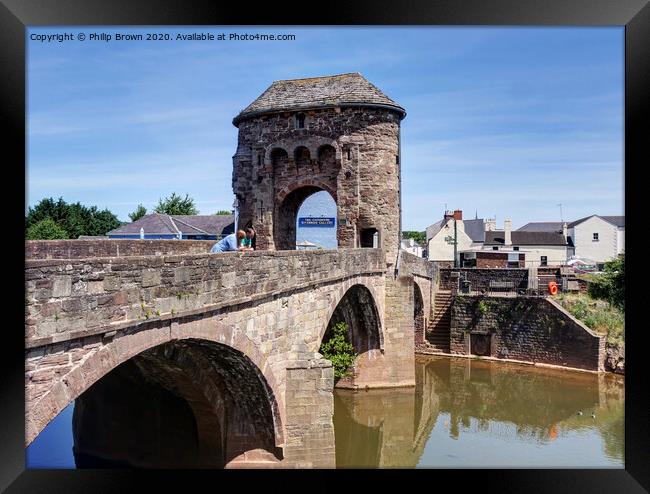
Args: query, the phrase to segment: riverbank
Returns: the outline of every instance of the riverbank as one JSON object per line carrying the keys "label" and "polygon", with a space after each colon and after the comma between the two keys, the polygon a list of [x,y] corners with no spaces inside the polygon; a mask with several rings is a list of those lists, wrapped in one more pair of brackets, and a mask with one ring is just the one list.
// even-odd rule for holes
{"label": "riverbank", "polygon": [[563,293],[554,298],[562,307],[595,332],[606,337],[606,349],[605,366],[607,371],[624,374],[625,370],[625,322],[624,313],[605,301],[594,299],[587,293],[581,293],[575,294]]}

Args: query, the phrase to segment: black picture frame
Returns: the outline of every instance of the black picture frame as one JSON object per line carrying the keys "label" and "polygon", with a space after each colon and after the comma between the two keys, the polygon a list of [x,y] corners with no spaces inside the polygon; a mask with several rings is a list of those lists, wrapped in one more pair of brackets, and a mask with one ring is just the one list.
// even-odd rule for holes
{"label": "black picture frame", "polygon": [[[15,184],[26,179],[20,164],[25,162],[25,34],[27,26],[64,25],[391,25],[436,25],[625,26],[625,207],[628,225],[626,255],[633,260],[626,279],[628,306],[626,322],[632,329],[627,335],[625,427],[625,469],[456,470],[382,471],[362,471],[366,487],[388,485],[385,480],[394,476],[407,488],[420,488],[412,482],[423,482],[427,490],[473,487],[501,492],[646,492],[650,487],[650,410],[643,357],[647,330],[644,326],[641,241],[644,190],[643,168],[649,164],[648,149],[650,70],[650,7],[647,0],[443,0],[402,3],[386,1],[327,2],[319,9],[302,2],[230,3],[226,5],[211,1],[165,0],[111,0],[0,0],[0,94],[3,120],[5,124],[3,154],[6,191],[21,191]],[[277,484],[258,485],[256,489],[338,490],[341,486],[330,478],[342,476],[344,485],[360,472],[341,471],[261,472],[74,470],[25,470],[24,429],[24,343],[22,302],[24,294],[24,267],[14,260],[24,259],[24,212],[13,205],[4,217],[6,224],[3,246],[5,264],[13,276],[5,278],[5,316],[9,317],[2,336],[2,373],[0,377],[0,489],[9,492],[116,492],[145,487],[187,488],[190,482],[207,481],[214,489],[230,478],[246,488],[256,476]]]}

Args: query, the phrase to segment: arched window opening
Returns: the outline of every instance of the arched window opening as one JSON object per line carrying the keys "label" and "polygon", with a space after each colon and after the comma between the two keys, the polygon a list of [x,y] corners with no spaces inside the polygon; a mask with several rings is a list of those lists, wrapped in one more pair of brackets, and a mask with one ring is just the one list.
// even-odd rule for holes
{"label": "arched window opening", "polygon": [[324,145],[318,148],[318,160],[319,170],[333,170],[337,168],[336,157],[336,151],[334,147],[330,145]]}
{"label": "arched window opening", "polygon": [[310,163],[310,154],[309,149],[303,146],[300,146],[295,149],[294,154],[294,160],[297,168],[299,172],[306,170]]}
{"label": "arched window opening", "polygon": [[270,157],[274,167],[281,166],[286,164],[288,160],[288,153],[284,149],[280,148],[276,148],[272,150]]}

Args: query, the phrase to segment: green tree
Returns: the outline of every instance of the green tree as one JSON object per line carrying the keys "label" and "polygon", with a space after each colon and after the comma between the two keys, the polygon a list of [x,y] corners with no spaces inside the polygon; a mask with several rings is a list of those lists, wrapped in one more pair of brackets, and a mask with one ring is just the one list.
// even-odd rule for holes
{"label": "green tree", "polygon": [[170,196],[160,200],[154,212],[159,213],[173,215],[194,215],[198,214],[194,201],[187,193],[184,199],[174,193]]}
{"label": "green tree", "polygon": [[115,215],[108,210],[98,210],[96,206],[88,207],[82,205],[78,202],[74,204],[67,204],[61,197],[55,202],[53,198],[42,199],[36,206],[29,208],[26,220],[26,230],[42,220],[49,218],[68,234],[67,238],[75,239],[82,235],[104,235],[109,231],[118,227],[122,224]]}
{"label": "green tree", "polygon": [[625,257],[622,253],[617,259],[605,263],[604,272],[599,275],[591,277],[588,284],[588,294],[594,298],[606,300],[612,305],[625,312],[625,292],[624,288],[625,282]]}
{"label": "green tree", "polygon": [[231,211],[225,210],[220,210],[213,214],[218,215],[231,215],[232,213]]}
{"label": "green tree", "polygon": [[132,222],[136,221],[147,214],[147,209],[141,204],[139,204],[135,211],[131,213],[128,215]]}
{"label": "green tree", "polygon": [[68,239],[68,233],[59,226],[55,221],[48,217],[33,224],[27,229],[26,236],[27,240],[40,240],[63,239]]}
{"label": "green tree", "polygon": [[424,246],[426,243],[426,232],[412,231],[403,231],[402,234],[402,239],[407,239],[411,238],[416,241],[419,245]]}
{"label": "green tree", "polygon": [[335,378],[341,378],[347,376],[352,366],[357,355],[352,344],[348,342],[348,325],[342,321],[334,325],[332,329],[332,335],[328,340],[322,343],[319,351],[324,357],[332,362],[334,369],[334,374]]}

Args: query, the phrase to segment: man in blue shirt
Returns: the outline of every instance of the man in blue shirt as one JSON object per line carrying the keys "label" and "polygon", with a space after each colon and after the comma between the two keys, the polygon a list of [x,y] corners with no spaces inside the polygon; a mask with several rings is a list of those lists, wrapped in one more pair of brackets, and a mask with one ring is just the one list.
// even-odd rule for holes
{"label": "man in blue shirt", "polygon": [[228,235],[218,242],[213,246],[210,252],[213,253],[243,250],[247,250],[245,247],[241,246],[242,239],[246,238],[246,233],[240,229],[235,235],[235,233]]}

